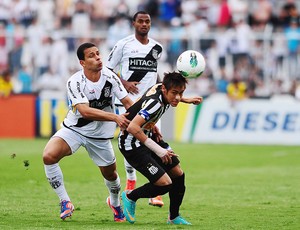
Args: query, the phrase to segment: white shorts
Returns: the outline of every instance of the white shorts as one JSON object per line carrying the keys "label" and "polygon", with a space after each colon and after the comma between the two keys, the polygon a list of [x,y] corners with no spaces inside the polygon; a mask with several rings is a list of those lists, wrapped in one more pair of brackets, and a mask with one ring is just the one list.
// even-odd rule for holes
{"label": "white shorts", "polygon": [[112,145],[110,140],[100,140],[88,138],[81,135],[67,128],[63,127],[61,129],[56,132],[53,136],[59,137],[65,140],[71,149],[73,155],[73,153],[74,153],[82,146],[86,149],[90,157],[94,162],[97,166],[107,166],[111,165],[116,162],[116,159]]}

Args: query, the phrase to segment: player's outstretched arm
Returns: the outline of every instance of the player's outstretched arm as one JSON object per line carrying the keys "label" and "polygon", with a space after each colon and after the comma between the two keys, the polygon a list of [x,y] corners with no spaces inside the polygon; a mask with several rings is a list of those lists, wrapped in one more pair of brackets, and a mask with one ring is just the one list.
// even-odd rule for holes
{"label": "player's outstretched arm", "polygon": [[190,104],[198,105],[203,102],[203,97],[199,96],[195,96],[191,97],[183,97],[181,98],[181,102],[185,103]]}
{"label": "player's outstretched arm", "polygon": [[89,104],[85,103],[81,103],[83,104],[78,104],[77,103],[76,108],[85,119],[97,121],[112,121],[116,122],[119,127],[123,129],[126,129],[130,121],[126,118],[126,115],[128,115],[128,113],[126,114],[116,115],[118,114],[108,112],[101,110],[89,107]]}

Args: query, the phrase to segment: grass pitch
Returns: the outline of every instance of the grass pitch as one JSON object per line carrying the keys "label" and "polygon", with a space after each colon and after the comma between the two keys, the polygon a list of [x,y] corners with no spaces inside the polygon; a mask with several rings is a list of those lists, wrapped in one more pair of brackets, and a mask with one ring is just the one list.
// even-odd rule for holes
{"label": "grass pitch", "polygon": [[[136,223],[132,225],[128,223],[114,223],[111,211],[107,206],[105,202],[108,193],[98,169],[90,159],[82,147],[75,155],[63,159],[60,164],[64,174],[66,188],[76,209],[71,219],[64,221],[60,220],[59,213],[58,199],[45,178],[42,160],[42,151],[47,141],[46,139],[25,140],[17,139],[0,139],[0,229],[214,229],[281,229],[300,229],[300,146],[260,146],[238,145],[214,145],[170,143],[174,150],[180,155],[181,165],[186,174],[186,193],[180,214],[193,224],[192,226],[169,226],[165,224],[168,214],[168,196],[164,196],[165,207],[160,208],[148,206],[146,198],[137,202]],[[114,141],[117,158],[118,168],[123,188],[125,183],[125,175],[122,156],[117,149]],[[138,174],[138,186],[146,182],[142,176]]]}

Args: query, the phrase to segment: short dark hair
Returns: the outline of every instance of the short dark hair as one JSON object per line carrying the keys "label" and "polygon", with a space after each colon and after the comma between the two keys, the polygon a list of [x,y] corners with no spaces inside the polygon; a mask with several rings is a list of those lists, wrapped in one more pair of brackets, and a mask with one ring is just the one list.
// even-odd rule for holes
{"label": "short dark hair", "polygon": [[137,16],[140,14],[145,14],[149,15],[150,14],[145,11],[139,11],[135,13],[132,19],[132,21],[136,21]]}
{"label": "short dark hair", "polygon": [[96,45],[92,43],[84,43],[80,45],[77,50],[77,56],[79,60],[83,60],[85,59],[84,55],[84,51],[89,48],[94,47],[96,47]]}
{"label": "short dark hair", "polygon": [[188,82],[187,80],[183,75],[178,72],[174,72],[176,71],[172,72],[164,73],[164,76],[162,84],[164,85],[167,90],[171,89],[172,87],[185,86]]}

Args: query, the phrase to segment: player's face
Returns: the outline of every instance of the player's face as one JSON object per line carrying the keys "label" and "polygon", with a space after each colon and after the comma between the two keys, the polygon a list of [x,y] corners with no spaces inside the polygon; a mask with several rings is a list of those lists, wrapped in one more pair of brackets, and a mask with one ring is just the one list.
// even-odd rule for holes
{"label": "player's face", "polygon": [[167,101],[172,107],[176,107],[181,100],[182,97],[186,87],[184,86],[171,87],[168,91],[163,85],[162,88],[163,86],[162,90],[164,95],[164,97]]}
{"label": "player's face", "polygon": [[92,47],[84,50],[84,54],[85,60],[80,62],[84,69],[89,70],[95,72],[97,72],[101,70],[102,68],[102,59],[99,51],[97,47]]}
{"label": "player's face", "polygon": [[136,34],[143,36],[147,35],[150,29],[151,25],[151,20],[150,15],[146,14],[138,14],[135,21],[133,23],[134,29],[135,27]]}

